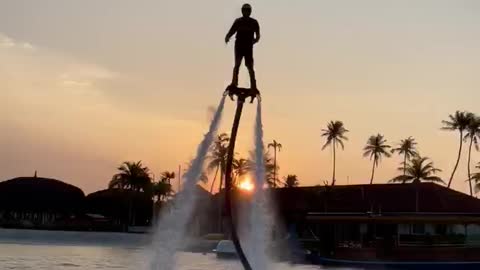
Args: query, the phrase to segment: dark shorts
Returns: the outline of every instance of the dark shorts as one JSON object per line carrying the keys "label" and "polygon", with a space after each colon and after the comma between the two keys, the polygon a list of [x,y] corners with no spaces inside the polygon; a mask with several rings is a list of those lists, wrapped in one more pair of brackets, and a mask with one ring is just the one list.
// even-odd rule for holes
{"label": "dark shorts", "polygon": [[236,42],[235,45],[235,60],[236,64],[240,65],[243,58],[245,59],[245,65],[254,67],[253,66],[254,61],[253,60],[253,44],[244,44]]}

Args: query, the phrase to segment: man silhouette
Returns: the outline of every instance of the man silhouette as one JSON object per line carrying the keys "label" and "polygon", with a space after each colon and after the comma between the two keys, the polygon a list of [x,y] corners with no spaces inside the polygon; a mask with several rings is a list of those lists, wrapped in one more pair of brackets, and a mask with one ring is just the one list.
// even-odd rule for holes
{"label": "man silhouette", "polygon": [[252,10],[251,6],[248,4],[244,4],[241,10],[243,16],[236,19],[225,37],[225,42],[228,43],[231,37],[236,33],[235,50],[235,65],[233,70],[233,74],[231,86],[238,87],[238,78],[239,70],[243,57],[245,60],[245,64],[248,70],[250,79],[250,88],[255,90],[257,89],[255,76],[253,54],[253,45],[260,40],[260,28],[257,20],[250,17]]}

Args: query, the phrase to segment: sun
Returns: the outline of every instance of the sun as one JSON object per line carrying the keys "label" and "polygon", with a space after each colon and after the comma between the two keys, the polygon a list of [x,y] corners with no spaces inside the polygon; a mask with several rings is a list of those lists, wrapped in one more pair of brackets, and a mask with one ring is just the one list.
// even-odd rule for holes
{"label": "sun", "polygon": [[254,185],[251,180],[252,179],[246,178],[239,183],[238,188],[242,190],[250,192],[251,191],[254,189]]}

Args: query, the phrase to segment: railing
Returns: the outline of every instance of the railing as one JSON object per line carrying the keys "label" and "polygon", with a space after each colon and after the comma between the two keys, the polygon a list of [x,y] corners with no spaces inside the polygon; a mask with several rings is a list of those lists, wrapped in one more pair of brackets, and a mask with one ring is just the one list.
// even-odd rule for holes
{"label": "railing", "polygon": [[467,244],[465,235],[399,235],[398,240],[398,246],[436,246],[440,247],[453,246],[461,247],[462,246],[466,246]]}

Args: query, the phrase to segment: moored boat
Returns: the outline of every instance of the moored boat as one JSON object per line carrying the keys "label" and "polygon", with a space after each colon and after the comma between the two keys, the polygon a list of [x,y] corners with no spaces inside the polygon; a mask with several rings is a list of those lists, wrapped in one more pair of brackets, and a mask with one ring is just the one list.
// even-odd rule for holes
{"label": "moored boat", "polygon": [[233,243],[231,240],[221,240],[217,245],[217,247],[212,251],[216,254],[217,258],[226,259],[228,259],[237,258],[237,254]]}

